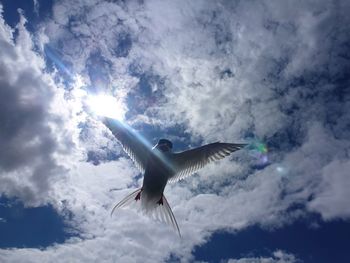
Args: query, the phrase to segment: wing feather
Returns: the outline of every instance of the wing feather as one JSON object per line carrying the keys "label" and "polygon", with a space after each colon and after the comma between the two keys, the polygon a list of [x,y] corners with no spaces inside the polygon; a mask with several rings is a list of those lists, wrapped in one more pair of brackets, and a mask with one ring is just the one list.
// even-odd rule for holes
{"label": "wing feather", "polygon": [[170,178],[169,177],[169,182],[175,182],[184,178],[191,175],[196,172],[207,164],[224,158],[229,155],[233,152],[238,150],[246,146],[248,144],[243,144],[223,143],[217,142],[209,144],[193,149],[178,153],[176,153],[172,156],[174,165],[174,172]]}
{"label": "wing feather", "polygon": [[150,145],[149,145],[144,141],[129,127],[125,124],[122,123],[117,120],[105,117],[103,120],[103,122],[106,126],[113,134],[120,143],[123,149],[133,161],[135,165],[139,170],[142,174],[145,170],[149,156],[152,153]]}

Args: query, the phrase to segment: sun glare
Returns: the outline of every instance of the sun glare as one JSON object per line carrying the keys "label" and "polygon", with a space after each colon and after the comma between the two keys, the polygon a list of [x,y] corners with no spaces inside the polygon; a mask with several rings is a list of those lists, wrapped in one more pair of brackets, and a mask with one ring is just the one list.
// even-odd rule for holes
{"label": "sun glare", "polygon": [[116,119],[121,120],[124,118],[125,111],[124,107],[120,101],[119,101],[115,98],[111,96],[105,95],[98,95],[94,96],[90,96],[87,101],[87,103],[91,110],[97,115]]}

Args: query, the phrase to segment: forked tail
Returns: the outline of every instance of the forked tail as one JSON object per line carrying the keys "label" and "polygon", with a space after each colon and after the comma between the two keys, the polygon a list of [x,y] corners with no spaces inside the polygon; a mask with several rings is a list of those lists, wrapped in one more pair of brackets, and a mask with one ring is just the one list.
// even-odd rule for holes
{"label": "forked tail", "polygon": [[155,207],[154,212],[155,216],[161,221],[171,226],[176,231],[181,238],[181,233],[174,215],[168,202],[164,195],[162,197],[162,204],[160,203]]}
{"label": "forked tail", "polygon": [[141,192],[142,190],[142,188],[140,188],[138,189],[127,196],[114,206],[111,212],[111,216],[112,216],[115,210],[115,209],[123,207],[130,205],[133,201],[138,200]]}
{"label": "forked tail", "polygon": [[[159,201],[155,204],[151,210],[145,209],[143,211],[150,215],[171,226],[178,234],[181,238],[181,233],[174,215],[168,202],[164,195],[163,195],[161,199],[161,201]],[[140,200],[142,189],[143,188],[138,189],[127,196],[114,206],[111,212],[111,217],[117,208],[121,208],[129,205],[136,201]]]}

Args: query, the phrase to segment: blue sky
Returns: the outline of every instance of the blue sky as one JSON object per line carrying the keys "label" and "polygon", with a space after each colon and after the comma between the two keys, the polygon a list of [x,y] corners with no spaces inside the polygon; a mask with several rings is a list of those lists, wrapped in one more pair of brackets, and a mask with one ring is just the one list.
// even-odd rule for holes
{"label": "blue sky", "polygon": [[[350,77],[349,44],[350,34],[349,1],[121,1],[87,1],[1,0],[0,43],[0,262],[94,262],[309,262],[347,262],[349,257],[350,225],[349,187],[350,183]],[[220,162],[208,166],[190,178],[167,186],[165,193],[179,224],[183,236],[180,240],[170,228],[131,209],[124,209],[111,219],[109,213],[114,204],[142,183],[142,177],[115,139],[86,106],[87,96],[106,92],[117,99],[116,109],[126,122],[153,144],[160,138],[169,138],[177,151],[216,141],[249,142],[249,147]]]}

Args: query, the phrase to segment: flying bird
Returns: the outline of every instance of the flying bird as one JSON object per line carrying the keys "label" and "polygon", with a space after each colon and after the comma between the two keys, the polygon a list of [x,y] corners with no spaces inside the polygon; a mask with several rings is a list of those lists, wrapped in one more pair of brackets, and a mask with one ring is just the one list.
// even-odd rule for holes
{"label": "flying bird", "polygon": [[101,120],[109,129],[121,144],[124,150],[129,156],[140,171],[144,175],[142,187],[131,193],[118,203],[114,207],[111,212],[111,216],[116,208],[120,208],[138,201],[145,212],[158,211],[158,218],[162,221],[170,225],[181,235],[177,222],[167,200],[164,195],[164,190],[168,182],[175,182],[193,174],[207,164],[214,161],[219,160],[246,146],[248,144],[224,143],[216,142],[182,152],[172,152],[173,147],[172,142],[166,139],[160,139],[156,145],[151,148],[141,137],[128,127],[117,120],[106,117]]}

